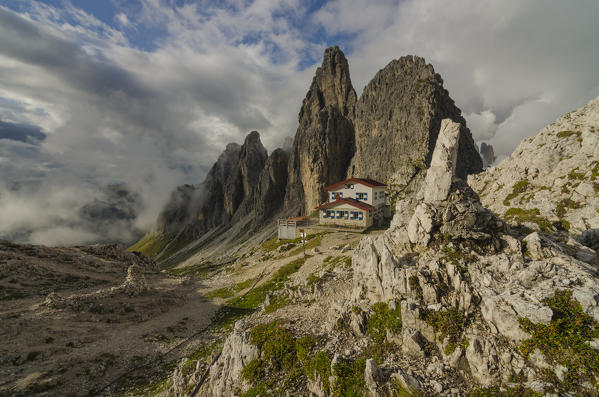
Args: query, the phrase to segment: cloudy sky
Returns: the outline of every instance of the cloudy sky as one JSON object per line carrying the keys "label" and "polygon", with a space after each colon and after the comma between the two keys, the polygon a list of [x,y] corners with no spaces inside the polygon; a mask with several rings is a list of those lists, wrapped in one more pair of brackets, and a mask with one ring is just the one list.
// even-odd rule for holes
{"label": "cloudy sky", "polygon": [[[174,186],[181,183],[199,183],[227,142],[240,142],[250,130],[259,130],[264,143],[270,151],[295,132],[300,104],[326,46],[339,45],[348,56],[353,83],[359,95],[372,76],[392,59],[409,54],[424,56],[442,76],[451,95],[464,113],[476,140],[490,142],[498,155],[508,155],[523,138],[531,135],[560,115],[578,107],[599,94],[599,23],[599,2],[592,0],[567,2],[560,0],[416,0],[394,1],[356,0],[333,1],[217,0],[209,1],[161,0],[43,0],[0,0],[0,237],[49,244],[87,243],[112,237],[124,241],[149,228]],[[110,202],[105,186],[121,183],[141,198],[135,218],[108,237],[81,220],[81,207],[95,200]]]}

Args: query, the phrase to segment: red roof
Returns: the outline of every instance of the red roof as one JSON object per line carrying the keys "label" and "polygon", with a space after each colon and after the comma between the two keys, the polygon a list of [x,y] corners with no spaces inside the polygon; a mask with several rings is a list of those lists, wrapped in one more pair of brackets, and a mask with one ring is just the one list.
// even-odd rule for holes
{"label": "red roof", "polygon": [[352,198],[341,198],[341,199],[331,202],[325,203],[315,208],[320,209],[325,209],[336,205],[345,203],[366,211],[369,211],[375,208],[373,206],[363,202],[356,200]]}
{"label": "red roof", "polygon": [[335,184],[325,187],[325,190],[334,190],[338,188],[339,187],[351,182],[361,184],[370,187],[386,186],[386,185],[380,182],[367,178],[350,178],[343,181],[335,183]]}

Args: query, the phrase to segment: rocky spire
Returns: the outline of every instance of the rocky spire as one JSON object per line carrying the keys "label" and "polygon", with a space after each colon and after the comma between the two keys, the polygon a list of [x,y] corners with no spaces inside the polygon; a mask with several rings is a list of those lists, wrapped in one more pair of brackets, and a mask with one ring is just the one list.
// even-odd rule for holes
{"label": "rocky spire", "polygon": [[443,86],[443,80],[424,59],[416,56],[404,56],[397,60],[393,60],[383,69],[378,72],[365,88],[357,103],[353,119],[356,139],[356,151],[347,175],[361,177],[368,175],[383,182],[391,182],[398,185],[406,185],[417,173],[426,169],[430,162],[442,118],[449,118],[462,124],[456,172],[463,179],[467,174],[482,171],[481,159],[460,111]]}
{"label": "rocky spire", "polygon": [[187,235],[198,236],[217,226],[229,222],[244,201],[249,198],[257,185],[268,156],[266,150],[262,144],[258,132],[252,131],[246,138],[243,145],[232,143],[228,144],[225,150],[219,157],[200,186],[196,187],[189,185],[180,186],[173,193],[169,202],[159,216],[158,223],[158,233],[165,234],[183,233]]}
{"label": "rocky spire", "polygon": [[478,196],[472,190],[462,179],[456,178],[459,148],[459,140],[462,129],[460,124],[448,119],[444,119],[441,124],[429,168],[418,196],[420,202],[416,207],[407,227],[408,236],[411,243],[425,246],[429,243],[433,230],[439,230],[445,237],[464,238],[475,240],[490,238],[489,232],[499,225],[493,214],[481,206]]}
{"label": "rocky spire", "polygon": [[494,150],[492,145],[489,145],[483,142],[480,147],[480,153],[483,163],[483,168],[487,168],[488,167],[495,161]]}
{"label": "rocky spire", "polygon": [[337,47],[332,47],[325,50],[323,62],[317,70],[299,113],[299,123],[290,156],[289,167],[289,176],[285,201],[285,207],[289,213],[308,213],[325,199],[324,187],[344,178],[346,170],[354,150],[354,129],[350,120],[357,98],[350,79],[348,63],[342,51]]}

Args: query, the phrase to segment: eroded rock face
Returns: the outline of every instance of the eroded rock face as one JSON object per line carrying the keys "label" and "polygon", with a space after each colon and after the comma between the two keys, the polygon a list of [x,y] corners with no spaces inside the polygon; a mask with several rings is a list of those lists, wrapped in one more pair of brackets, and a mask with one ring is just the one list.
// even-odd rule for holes
{"label": "eroded rock face", "polygon": [[285,189],[287,184],[289,155],[282,149],[276,149],[269,157],[259,179],[253,200],[253,207],[257,220],[263,220],[275,215],[282,206],[285,195]]}
{"label": "eroded rock face", "polygon": [[251,191],[250,195],[246,197],[233,217],[232,222],[236,222],[247,216],[252,216],[251,224],[254,229],[262,226],[279,213],[283,205],[287,183],[289,154],[282,149],[275,149],[268,158],[258,178],[255,188]]}
{"label": "eroded rock face", "polygon": [[346,171],[354,151],[354,130],[351,118],[356,100],[356,95],[350,80],[349,67],[346,58],[338,47],[331,47],[325,51],[322,65],[318,69],[302,105],[299,115],[299,124],[290,155],[288,184],[285,199],[285,208],[291,213],[308,213],[326,199],[324,187],[345,178]]}
{"label": "eroded rock face", "polygon": [[[400,301],[402,320],[402,351],[418,360],[429,359],[431,346],[435,346],[445,365],[467,374],[477,386],[506,384],[518,375],[527,386],[539,391],[546,385],[542,379],[541,370],[548,367],[546,361],[533,355],[527,361],[518,349],[523,340],[530,338],[519,319],[525,318],[536,324],[550,324],[555,314],[545,302],[559,291],[570,290],[584,312],[599,321],[599,279],[597,275],[597,258],[591,248],[576,241],[538,233],[533,233],[522,239],[511,233],[504,223],[481,205],[477,195],[464,181],[456,177],[452,163],[457,144],[456,136],[458,129],[451,121],[444,121],[431,162],[431,168],[417,197],[423,201],[413,209],[398,210],[390,229],[376,238],[366,237],[360,242],[353,257],[354,289],[352,293],[353,303]],[[450,314],[459,320],[459,333],[444,338],[432,319],[447,318]],[[556,376],[564,376],[563,368],[556,371]],[[586,243],[592,238],[579,238]],[[450,180],[449,188],[442,182]],[[347,311],[353,306],[345,304]]]}
{"label": "eroded rock face", "polygon": [[[357,103],[353,120],[356,133],[356,151],[348,171],[348,176],[369,177],[385,182],[406,186],[415,175],[426,168],[430,162],[442,119],[449,118],[465,126],[465,121],[444,87],[442,79],[424,59],[416,56],[406,56],[391,62],[383,69],[379,71],[366,87]],[[456,174],[463,178],[468,174],[482,171],[482,162],[468,129],[464,127],[461,131]]]}
{"label": "eroded rock face", "polygon": [[267,152],[260,140],[258,132],[252,131],[246,138],[242,146],[233,143],[229,144],[213,166],[201,186],[184,185],[177,188],[173,193],[169,202],[159,216],[157,227],[159,233],[167,235],[177,233],[182,233],[188,236],[200,236],[214,227],[225,224],[231,220],[244,201],[252,197],[267,159]]}
{"label": "eroded rock face", "polygon": [[243,322],[240,321],[236,323],[233,331],[226,340],[223,347],[221,355],[214,365],[211,367],[205,390],[207,395],[216,396],[229,396],[236,395],[235,389],[239,387],[243,368],[251,361],[259,357],[259,348],[249,343],[249,331],[245,331]]}
{"label": "eroded rock face", "polygon": [[559,222],[558,228],[569,228],[570,233],[577,234],[599,227],[599,97],[594,99],[584,106],[563,116],[520,144],[509,158],[479,174],[469,177],[468,182],[479,195],[483,204],[502,217],[511,208],[515,208],[506,220],[513,224],[522,224],[534,230],[547,231],[555,229],[554,222]]}

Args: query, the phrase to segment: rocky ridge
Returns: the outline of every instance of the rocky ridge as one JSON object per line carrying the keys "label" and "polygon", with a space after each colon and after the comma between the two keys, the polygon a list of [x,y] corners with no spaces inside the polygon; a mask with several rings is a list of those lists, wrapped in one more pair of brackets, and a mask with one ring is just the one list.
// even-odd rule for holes
{"label": "rocky ridge", "polygon": [[[158,226],[153,236],[148,236],[134,247],[162,261],[195,239],[214,240],[213,234],[228,230],[239,235],[230,242],[244,240],[249,232],[262,228],[276,217],[306,215],[327,198],[324,187],[350,176],[371,177],[388,183],[392,202],[398,196],[407,197],[418,191],[428,165],[442,118],[450,118],[461,125],[456,171],[460,177],[482,170],[482,164],[464,120],[432,66],[419,57],[407,56],[391,62],[375,76],[358,100],[351,82],[348,61],[338,46],[325,49],[322,63],[317,69],[298,116],[298,128],[288,151],[276,150],[267,160],[257,132],[251,133],[242,147],[230,144],[199,187],[185,185],[178,188],[159,217]],[[385,162],[371,161],[382,157]]]}
{"label": "rocky ridge", "polygon": [[568,229],[571,233],[580,233],[586,230],[599,228],[599,98],[595,98],[586,105],[563,116],[544,128],[535,135],[523,141],[509,158],[479,174],[470,176],[468,182],[479,195],[483,204],[515,226],[521,224],[530,229],[545,232]]}
{"label": "rocky ridge", "polygon": [[[262,311],[237,324],[224,345],[228,347],[216,362],[201,395],[242,395],[281,391],[297,395],[386,395],[399,392],[451,396],[508,391],[516,395],[553,395],[567,391],[579,395],[598,395],[596,386],[599,376],[592,363],[599,359],[599,256],[590,246],[597,246],[596,237],[589,235],[585,244],[559,234],[530,233],[523,237],[482,205],[476,193],[455,173],[460,126],[450,120],[443,120],[429,168],[414,205],[411,201],[399,205],[390,228],[379,236],[363,238],[356,248],[349,268],[339,268],[314,285],[298,280],[288,286],[289,305],[268,314]],[[277,364],[272,349],[284,340],[306,375],[291,377],[282,361]],[[312,339],[305,354],[302,345]]]}

